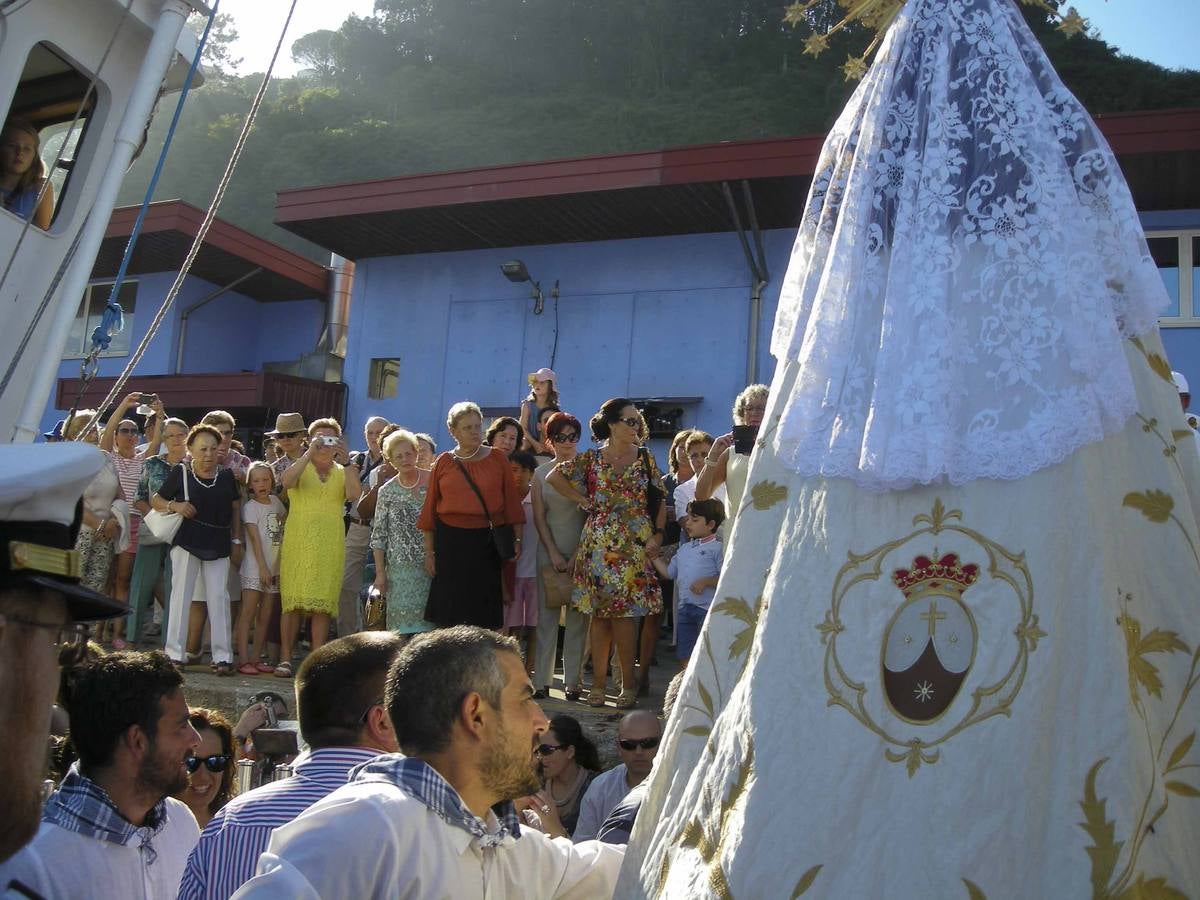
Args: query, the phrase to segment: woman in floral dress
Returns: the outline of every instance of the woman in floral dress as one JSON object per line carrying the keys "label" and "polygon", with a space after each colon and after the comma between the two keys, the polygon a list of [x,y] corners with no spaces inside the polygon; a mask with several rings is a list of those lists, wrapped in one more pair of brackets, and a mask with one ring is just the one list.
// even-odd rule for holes
{"label": "woman in floral dress", "polygon": [[[662,598],[658,580],[649,562],[661,548],[666,512],[662,481],[652,455],[640,446],[646,435],[646,426],[637,408],[626,398],[616,398],[605,402],[589,424],[594,439],[605,444],[560,463],[545,481],[588,512],[576,556],[572,605],[581,613],[592,615],[591,644],[594,677],[588,705],[604,706],[609,654],[615,642],[622,678],[622,691],[615,704],[619,708],[631,708],[636,702],[634,671],[637,618],[661,612]],[[648,501],[655,498],[653,522]]]}
{"label": "woman in floral dress", "polygon": [[374,586],[386,597],[387,627],[394,632],[406,635],[432,630],[435,626],[423,617],[429,593],[430,579],[424,567],[424,540],[416,522],[425,502],[429,473],[416,467],[419,445],[416,436],[407,430],[400,429],[388,435],[383,444],[384,457],[397,474],[379,489],[370,545],[374,555],[376,576]]}

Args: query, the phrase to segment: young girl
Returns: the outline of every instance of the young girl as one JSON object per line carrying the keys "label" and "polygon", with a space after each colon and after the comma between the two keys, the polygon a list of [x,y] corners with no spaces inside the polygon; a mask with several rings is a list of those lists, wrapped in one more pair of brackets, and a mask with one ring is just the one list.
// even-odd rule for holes
{"label": "young girl", "polygon": [[541,412],[548,406],[559,408],[559,396],[556,386],[556,376],[552,369],[543,367],[528,376],[530,392],[521,405],[519,420],[525,435],[524,448],[536,454],[551,454],[552,450],[545,441],[541,425]]}
{"label": "young girl", "polygon": [[40,157],[40,134],[28,121],[14,118],[9,120],[0,132],[0,203],[6,209],[24,219],[31,219],[33,224],[42,229],[49,229],[54,207],[53,187],[49,187],[39,203],[38,197],[45,182],[45,167]]}
{"label": "young girl", "polygon": [[[242,606],[237,628],[238,649],[242,660],[237,672],[244,675],[258,675],[263,669],[256,664],[260,656],[274,604],[279,604],[278,562],[286,511],[279,497],[274,493],[275,479],[272,467],[264,462],[255,462],[249,467],[247,479],[248,500],[241,509],[248,549],[240,570]],[[254,625],[253,648],[248,647],[250,626]]]}

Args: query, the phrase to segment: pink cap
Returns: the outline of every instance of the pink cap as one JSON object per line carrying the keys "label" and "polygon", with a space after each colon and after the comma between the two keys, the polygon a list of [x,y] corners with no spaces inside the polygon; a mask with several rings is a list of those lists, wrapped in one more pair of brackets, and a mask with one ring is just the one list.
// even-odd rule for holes
{"label": "pink cap", "polygon": [[547,367],[543,367],[528,376],[528,380],[532,384],[543,381],[549,381],[556,384],[556,375],[554,371]]}

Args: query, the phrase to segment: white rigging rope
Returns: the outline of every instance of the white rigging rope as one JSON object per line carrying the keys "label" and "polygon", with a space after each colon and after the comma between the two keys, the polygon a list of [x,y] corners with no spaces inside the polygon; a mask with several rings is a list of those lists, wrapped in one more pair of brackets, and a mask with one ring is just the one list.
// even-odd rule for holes
{"label": "white rigging rope", "polygon": [[242,129],[210,205],[180,270],[146,333],[107,395],[86,427],[81,430],[77,439],[88,433],[119,395],[177,297],[222,202],[254,123],[268,86],[298,1],[291,0],[289,10],[272,56],[249,110]]}

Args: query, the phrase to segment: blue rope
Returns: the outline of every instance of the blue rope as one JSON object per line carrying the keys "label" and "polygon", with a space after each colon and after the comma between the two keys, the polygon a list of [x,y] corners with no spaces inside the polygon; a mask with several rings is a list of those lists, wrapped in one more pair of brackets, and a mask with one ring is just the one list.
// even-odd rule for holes
{"label": "blue rope", "polygon": [[93,352],[102,352],[109,348],[113,335],[124,329],[123,310],[117,298],[157,185],[163,170],[170,147],[206,43],[217,14],[220,0],[215,0],[183,85],[181,93],[159,157],[125,250],[100,323],[94,330],[91,337]]}

